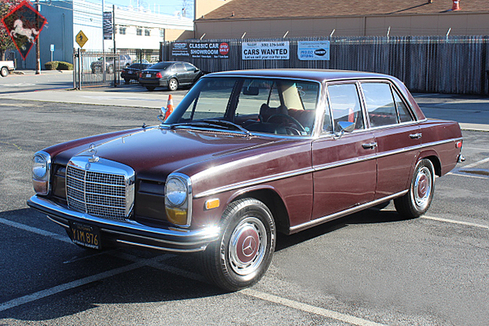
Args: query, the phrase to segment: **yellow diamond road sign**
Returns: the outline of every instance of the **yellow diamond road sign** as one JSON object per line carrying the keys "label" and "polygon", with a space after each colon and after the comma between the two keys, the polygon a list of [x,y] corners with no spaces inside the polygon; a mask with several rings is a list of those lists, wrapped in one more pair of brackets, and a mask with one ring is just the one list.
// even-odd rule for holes
{"label": "yellow diamond road sign", "polygon": [[88,40],[87,36],[80,30],[78,34],[76,36],[76,41],[78,45],[82,48]]}

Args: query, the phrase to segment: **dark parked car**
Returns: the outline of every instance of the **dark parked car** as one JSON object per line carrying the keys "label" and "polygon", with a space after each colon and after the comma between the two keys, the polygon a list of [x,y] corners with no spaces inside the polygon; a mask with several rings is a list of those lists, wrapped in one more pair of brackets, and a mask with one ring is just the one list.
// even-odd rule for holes
{"label": "dark parked car", "polygon": [[181,86],[186,86],[193,85],[203,74],[200,69],[187,62],[182,62],[164,61],[156,64],[147,69],[143,70],[140,74],[139,83],[151,91],[158,87],[166,87],[172,91],[176,90]]}
{"label": "dark parked car", "polygon": [[130,82],[130,80],[134,80],[138,81],[139,79],[139,75],[141,71],[152,66],[154,64],[148,63],[134,63],[129,66],[122,69],[121,76],[124,80],[126,84]]}
{"label": "dark parked car", "polygon": [[[119,70],[125,67],[127,67],[131,64],[132,60],[129,55],[119,55],[117,58],[115,68],[117,70]],[[92,73],[102,73],[102,70],[103,62],[102,58],[99,58],[98,60],[91,63],[91,67]],[[113,73],[114,71],[114,58],[109,56],[106,59],[105,63],[106,67],[106,72],[109,73]]]}
{"label": "dark parked car", "polygon": [[189,92],[168,118],[159,125],[93,136],[46,148],[35,154],[32,174],[35,194],[27,203],[65,228],[73,242],[81,246],[98,249],[106,247],[128,245],[180,253],[201,252],[203,271],[217,285],[228,290],[235,290],[252,285],[262,277],[271,262],[278,232],[290,234],[393,200],[397,211],[405,218],[418,217],[427,211],[433,199],[435,179],[449,172],[461,159],[462,135],[457,122],[427,119],[403,84],[395,78],[382,74],[321,70],[255,70],[214,73],[204,76]]}

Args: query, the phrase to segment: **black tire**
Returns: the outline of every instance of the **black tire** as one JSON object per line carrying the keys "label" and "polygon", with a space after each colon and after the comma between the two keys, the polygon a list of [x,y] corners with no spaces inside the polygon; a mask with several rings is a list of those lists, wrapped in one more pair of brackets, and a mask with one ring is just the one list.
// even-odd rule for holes
{"label": "black tire", "polygon": [[401,197],[394,200],[395,207],[398,213],[405,218],[415,218],[424,214],[429,208],[433,199],[435,182],[435,173],[433,163],[428,159],[421,159],[416,165],[408,193]]}
{"label": "black tire", "polygon": [[202,255],[202,264],[204,272],[209,280],[221,288],[230,291],[235,291],[252,285],[259,281],[270,265],[275,247],[276,231],[274,219],[268,207],[260,201],[252,198],[244,198],[231,203],[224,212],[222,222],[222,233],[220,239],[210,244]]}
{"label": "black tire", "polygon": [[7,77],[9,73],[9,71],[7,67],[2,67],[0,70],[0,75],[3,77]]}
{"label": "black tire", "polygon": [[131,79],[129,78],[124,78],[125,84],[129,84]]}
{"label": "black tire", "polygon": [[170,91],[176,91],[178,89],[179,85],[179,84],[176,78],[171,78],[168,83],[168,87]]}
{"label": "black tire", "polygon": [[155,87],[153,86],[145,86],[148,91],[154,91],[155,89]]}

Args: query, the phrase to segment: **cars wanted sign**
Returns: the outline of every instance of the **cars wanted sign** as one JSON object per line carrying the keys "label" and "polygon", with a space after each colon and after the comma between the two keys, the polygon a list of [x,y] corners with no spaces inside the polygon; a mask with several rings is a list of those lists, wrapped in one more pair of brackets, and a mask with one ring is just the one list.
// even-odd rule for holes
{"label": "cars wanted sign", "polygon": [[242,60],[289,60],[289,42],[285,41],[281,42],[242,42]]}

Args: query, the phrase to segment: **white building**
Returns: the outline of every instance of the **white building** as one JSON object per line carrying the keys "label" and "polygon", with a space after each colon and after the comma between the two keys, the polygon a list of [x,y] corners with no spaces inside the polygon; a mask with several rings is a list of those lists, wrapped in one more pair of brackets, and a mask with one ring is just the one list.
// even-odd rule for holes
{"label": "white building", "polygon": [[[82,49],[88,51],[101,51],[105,44],[105,51],[113,51],[114,40],[103,40],[103,32],[102,5],[101,0],[40,0],[41,8],[40,13],[46,18],[47,23],[40,34],[41,56],[41,69],[44,69],[44,63],[53,60],[73,63],[73,50],[80,47],[75,41],[76,34],[82,31],[87,40]],[[116,49],[120,51],[129,51],[136,54],[136,50],[152,50],[159,52],[160,42],[191,38],[193,37],[193,19],[184,17],[180,14],[174,15],[169,15],[154,13],[147,9],[143,10],[129,7],[116,7],[106,4],[104,12],[114,12],[115,34],[115,41]],[[17,60],[19,69],[35,69],[36,56],[34,46],[23,64],[19,54]]]}

